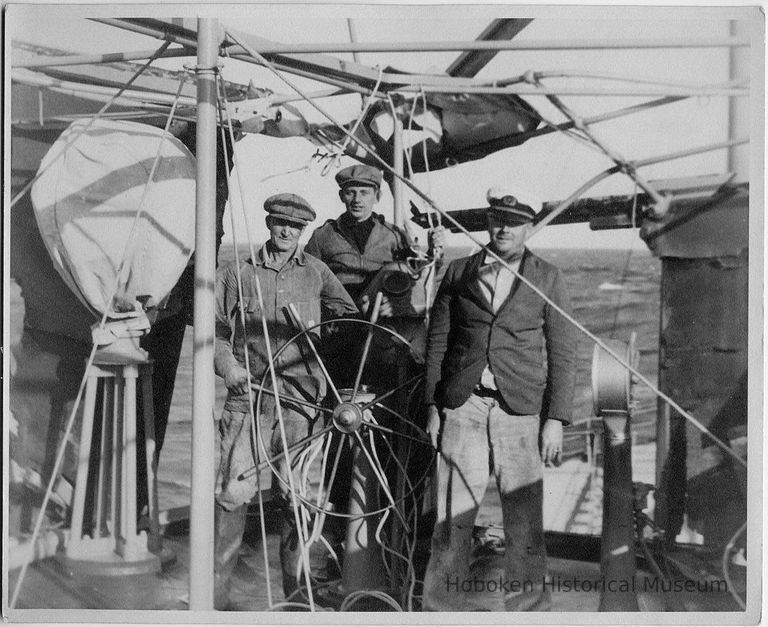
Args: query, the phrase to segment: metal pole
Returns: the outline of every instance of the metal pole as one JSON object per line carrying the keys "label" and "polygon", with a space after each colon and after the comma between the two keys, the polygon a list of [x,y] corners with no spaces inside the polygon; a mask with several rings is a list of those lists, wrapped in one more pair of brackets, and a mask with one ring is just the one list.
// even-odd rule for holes
{"label": "metal pole", "polygon": [[[403,136],[403,123],[392,109],[394,123],[393,132],[393,168],[396,173],[403,177],[404,167]],[[404,188],[402,180],[398,177],[394,177],[392,186],[393,202],[393,221],[396,226],[403,228],[405,220],[404,201]]]}
{"label": "metal pole", "polygon": [[[580,39],[511,41],[507,40],[442,41],[428,42],[424,41],[408,42],[363,42],[313,43],[287,44],[268,41],[263,41],[253,46],[259,53],[267,55],[281,54],[341,53],[362,52],[373,53],[396,52],[487,51],[524,50],[591,50],[624,49],[691,48],[733,47],[749,46],[749,40],[744,38],[728,37],[714,37],[704,38],[693,37],[689,38],[664,38],[628,40],[605,39],[587,40]],[[172,41],[187,46],[194,44],[190,36],[174,34],[158,27],[139,25],[123,19],[101,18],[93,18],[93,21],[109,24],[125,29]],[[241,53],[243,49],[232,47],[231,52],[237,54]]]}
{"label": "metal pole", "polygon": [[601,550],[601,576],[604,581],[598,611],[639,611],[634,579],[636,571],[634,541],[635,537],[633,506],[634,502],[632,478],[630,421],[627,412],[614,412],[613,415],[604,415],[603,474],[604,487]]}
{"label": "metal pole", "polygon": [[218,20],[210,18],[198,18],[197,93],[198,98],[196,148],[197,166],[194,324],[191,505],[190,510],[190,556],[189,607],[194,611],[213,609],[214,527],[214,507],[213,498],[215,487],[214,448],[215,438],[213,418],[214,404],[214,376],[213,365],[216,204],[216,101],[215,78],[218,55]]}
{"label": "metal pole", "polygon": [[[148,59],[156,53],[155,49],[132,52],[121,52],[87,55],[89,54],[47,57],[13,64],[14,68],[60,67],[74,65],[110,63]],[[195,56],[195,50],[187,48],[180,49],[168,49],[157,58],[169,58]]]}
{"label": "metal pole", "polygon": [[[351,18],[347,18],[347,24],[350,37],[350,42],[354,44],[358,41],[356,29],[356,26]],[[360,57],[358,51],[353,51],[352,54],[353,58],[356,63],[360,63]]]}

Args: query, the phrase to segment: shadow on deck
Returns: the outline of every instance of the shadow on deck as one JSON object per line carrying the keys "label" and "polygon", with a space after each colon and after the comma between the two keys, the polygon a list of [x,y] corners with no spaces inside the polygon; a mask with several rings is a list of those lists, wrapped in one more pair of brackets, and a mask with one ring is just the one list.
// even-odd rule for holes
{"label": "shadow on deck", "polygon": [[[187,524],[182,522],[168,525],[164,535],[164,545],[175,553],[176,558],[158,574],[114,577],[100,577],[69,574],[56,558],[47,558],[29,566],[17,605],[17,609],[73,610],[77,609],[182,611],[188,608],[189,539]],[[665,580],[655,577],[651,572],[639,569],[632,584],[642,612],[689,611],[738,611],[738,607],[716,572],[714,556],[702,555],[702,551],[682,548],[667,557],[678,566],[676,578]],[[599,538],[548,533],[548,544],[553,612],[598,612],[602,587],[599,563],[592,561],[599,552]],[[266,582],[269,576],[272,604],[283,601],[278,553],[279,536],[276,516],[267,514],[267,552],[270,564],[265,570],[263,550],[257,517],[251,517],[230,589],[231,610],[247,612],[265,612],[271,607]],[[479,536],[470,578],[482,582],[498,581],[503,578],[503,543],[497,538]],[[471,593],[474,611],[503,611],[502,593],[486,590]],[[745,568],[734,566],[731,570],[733,582],[743,596],[745,584]],[[332,596],[325,595],[321,584],[315,600],[323,607]],[[9,572],[9,590],[13,590],[20,569]],[[420,560],[419,579],[425,566],[426,553],[422,552]],[[383,609],[358,605],[355,610]],[[566,560],[566,556],[582,558]]]}

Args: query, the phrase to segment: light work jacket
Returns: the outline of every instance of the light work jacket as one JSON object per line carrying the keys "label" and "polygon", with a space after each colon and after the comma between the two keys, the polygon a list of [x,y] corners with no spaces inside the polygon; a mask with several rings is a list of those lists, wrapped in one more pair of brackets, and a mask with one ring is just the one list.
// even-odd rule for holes
{"label": "light work jacket", "polygon": [[[241,264],[241,268],[245,329],[242,324],[237,284],[237,266],[233,263],[221,269],[217,275],[214,366],[216,374],[224,378],[233,366],[245,366],[245,346],[248,348],[249,366],[254,383],[260,384],[269,364],[261,317],[266,318],[272,356],[299,331],[290,318],[288,306],[293,303],[306,326],[320,323],[322,308],[332,317],[357,316],[358,310],[339,281],[324,263],[298,249],[290,260],[280,269],[270,263],[266,250],[262,246],[255,264],[251,258]],[[325,383],[314,361],[309,358],[305,343],[295,342],[281,352],[277,360],[278,377],[294,379],[294,388],[301,390],[305,388],[309,396],[318,398],[324,395]],[[230,392],[224,408],[233,411],[248,411],[248,394],[236,395]],[[255,279],[256,275],[260,282],[264,306],[263,311],[259,304]]]}
{"label": "light work jacket", "polygon": [[363,251],[359,250],[352,237],[346,229],[342,218],[329,220],[315,230],[304,248],[305,252],[323,261],[338,278],[353,298],[357,299],[373,277],[383,266],[394,261],[403,260],[411,254],[410,241],[407,235],[396,226],[385,221],[382,215],[373,213],[374,225]]}

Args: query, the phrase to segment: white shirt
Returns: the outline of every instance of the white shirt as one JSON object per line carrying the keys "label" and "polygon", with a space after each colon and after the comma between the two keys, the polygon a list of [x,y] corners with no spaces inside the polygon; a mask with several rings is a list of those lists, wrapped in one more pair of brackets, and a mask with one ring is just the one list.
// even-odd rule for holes
{"label": "white shirt", "polygon": [[[478,274],[478,281],[481,292],[491,305],[494,313],[498,311],[509,295],[515,279],[516,275],[495,258],[486,255]],[[481,376],[480,385],[486,388],[498,390],[495,379],[488,363]],[[515,272],[519,271],[521,259],[506,263]]]}

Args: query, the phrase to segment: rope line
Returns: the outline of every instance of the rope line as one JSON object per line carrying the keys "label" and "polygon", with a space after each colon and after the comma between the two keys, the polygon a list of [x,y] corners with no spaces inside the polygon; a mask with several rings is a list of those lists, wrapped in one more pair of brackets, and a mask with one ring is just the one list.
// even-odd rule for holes
{"label": "rope line", "polygon": [[[35,546],[55,484],[58,479],[66,448],[88,379],[88,374],[93,364],[98,346],[95,342],[87,359],[85,368],[64,432],[51,474],[30,540],[31,547]],[[161,156],[162,146],[168,136],[168,132],[187,74],[183,74],[180,81],[176,99],[169,113],[164,130],[159,142],[157,151],[121,256],[121,262],[116,273],[114,285],[99,323],[99,330],[105,330],[107,314],[120,286],[128,252],[143,210],[143,205],[148,194],[148,188],[153,182],[155,172]],[[24,560],[10,603],[10,609],[14,609],[29,565],[34,558],[34,551]],[[75,141],[70,141],[56,158],[63,154]],[[84,133],[96,119],[96,115],[85,128]],[[42,174],[41,170],[30,183],[28,187]],[[167,42],[156,55],[171,43]],[[142,72],[153,59],[142,67]],[[81,132],[75,139],[83,134]]]}
{"label": "rope line", "polygon": [[[273,359],[271,340],[267,323],[264,313],[264,299],[258,274],[254,272],[254,285],[256,289],[258,303],[262,313],[261,317],[262,329],[268,361],[268,368],[273,390],[275,391],[275,406],[284,456],[288,469],[287,473],[291,496],[292,506],[297,532],[302,528],[297,500],[293,474],[290,461],[286,430],[279,395],[279,389]],[[245,224],[252,261],[256,264],[258,260],[250,233],[250,227],[245,206],[245,198],[237,155],[238,151],[234,139],[234,132],[231,117],[227,113],[227,125],[232,141],[233,163],[237,168],[237,176],[241,210]],[[309,606],[313,612],[315,607],[310,578],[309,557],[302,543],[301,560],[304,566],[304,576],[308,591]],[[228,100],[224,91],[224,103],[228,112]],[[252,422],[252,432],[256,429],[256,425]]]}
{"label": "rope line", "polygon": [[[243,347],[248,388],[248,399],[251,437],[253,441],[253,433],[256,422],[253,406],[252,376],[251,371],[247,338],[244,333],[243,342]],[[228,153],[226,149],[226,133],[221,96],[225,91],[221,78],[217,71],[216,78],[219,95],[217,99],[219,106],[217,107],[221,124],[220,129],[220,135],[222,143],[226,171],[231,172]],[[238,298],[238,312],[243,330],[247,328],[246,324],[240,260],[238,248],[235,244],[234,249]],[[261,472],[256,471],[256,478],[262,538],[262,544],[264,555],[265,565],[268,564],[265,521],[264,516],[263,500],[260,483]],[[267,599],[270,606],[273,602],[271,584],[267,567],[266,585]],[[233,234],[235,233],[234,212],[230,206],[230,222]],[[252,440],[252,449],[255,453],[255,462],[258,467],[259,454],[258,447],[254,448]],[[229,182],[229,177],[227,177],[227,185],[228,195],[230,195]]]}
{"label": "rope line", "polygon": [[615,308],[610,337],[614,338],[617,327],[621,304],[623,299],[624,288],[628,271],[634,248],[635,237],[637,200],[637,183],[635,183],[635,188],[633,194],[633,201],[631,221],[632,225],[630,241],[630,245],[622,271],[620,280],[620,284],[622,288],[618,293],[614,307]]}
{"label": "rope line", "polygon": [[[383,77],[383,69],[380,65],[378,68],[378,78],[373,90],[365,100],[361,113],[350,131],[351,136],[354,136],[368,112],[374,101],[378,97],[378,93]],[[321,176],[326,176],[331,167],[338,167],[341,158],[341,154],[345,152],[351,140],[347,135],[342,143],[336,146],[336,150],[332,154],[328,162],[321,172]]]}

